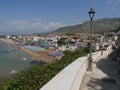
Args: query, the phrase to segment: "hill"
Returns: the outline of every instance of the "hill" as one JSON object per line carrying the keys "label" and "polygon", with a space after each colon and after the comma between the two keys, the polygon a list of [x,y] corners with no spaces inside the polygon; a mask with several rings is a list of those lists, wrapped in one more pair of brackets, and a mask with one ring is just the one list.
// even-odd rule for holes
{"label": "hill", "polygon": [[[101,33],[115,30],[117,28],[120,26],[120,18],[104,18],[102,19],[98,19],[93,21],[93,33]],[[62,33],[70,34],[83,33],[87,33],[91,30],[89,28],[90,26],[89,21],[87,21],[83,22],[83,23],[78,25],[70,26],[63,27],[51,32],[51,33],[55,33],[64,34]]]}

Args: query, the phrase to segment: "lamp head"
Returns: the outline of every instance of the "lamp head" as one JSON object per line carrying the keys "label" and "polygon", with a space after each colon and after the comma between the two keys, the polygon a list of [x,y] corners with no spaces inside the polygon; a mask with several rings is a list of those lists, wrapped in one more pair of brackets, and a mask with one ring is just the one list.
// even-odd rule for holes
{"label": "lamp head", "polygon": [[93,19],[95,12],[92,7],[88,13],[90,18]]}

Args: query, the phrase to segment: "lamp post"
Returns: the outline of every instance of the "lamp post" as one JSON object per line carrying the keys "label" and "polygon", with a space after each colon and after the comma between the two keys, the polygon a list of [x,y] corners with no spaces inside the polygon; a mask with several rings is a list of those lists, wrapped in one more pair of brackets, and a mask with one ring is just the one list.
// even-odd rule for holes
{"label": "lamp post", "polygon": [[101,55],[103,55],[103,38],[101,38]]}
{"label": "lamp post", "polygon": [[88,59],[89,60],[88,67],[88,71],[92,71],[92,60],[93,62],[92,55],[92,23],[95,12],[93,9],[92,7],[88,13],[90,18],[90,53]]}

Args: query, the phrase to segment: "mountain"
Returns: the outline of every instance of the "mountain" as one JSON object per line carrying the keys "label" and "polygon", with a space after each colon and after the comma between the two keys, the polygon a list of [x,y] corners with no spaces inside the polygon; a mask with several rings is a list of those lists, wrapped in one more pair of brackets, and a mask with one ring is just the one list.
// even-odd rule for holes
{"label": "mountain", "polygon": [[[93,33],[101,33],[110,31],[114,30],[119,27],[120,27],[120,18],[105,18],[101,19],[98,19],[93,21]],[[67,34],[71,34],[82,33],[89,33],[90,29],[90,22],[88,21],[87,21],[83,22],[83,23],[78,25],[70,26],[63,27],[51,32],[52,33],[61,34],[65,34],[63,33]]]}

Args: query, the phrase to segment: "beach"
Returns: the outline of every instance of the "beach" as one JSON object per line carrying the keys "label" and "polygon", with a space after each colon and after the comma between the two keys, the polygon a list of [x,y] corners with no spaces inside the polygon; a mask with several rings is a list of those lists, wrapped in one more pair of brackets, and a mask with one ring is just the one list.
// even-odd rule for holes
{"label": "beach", "polygon": [[48,55],[48,53],[46,51],[38,52],[33,51],[22,46],[18,45],[16,45],[16,43],[12,41],[3,39],[0,38],[0,41],[7,44],[12,46],[20,50],[21,50],[30,55],[34,58],[34,60],[40,61],[46,63],[52,63],[56,61],[57,60],[53,57]]}

